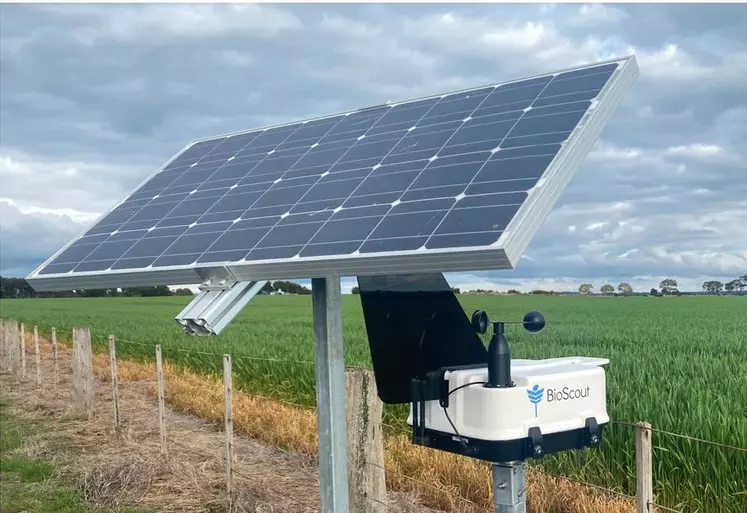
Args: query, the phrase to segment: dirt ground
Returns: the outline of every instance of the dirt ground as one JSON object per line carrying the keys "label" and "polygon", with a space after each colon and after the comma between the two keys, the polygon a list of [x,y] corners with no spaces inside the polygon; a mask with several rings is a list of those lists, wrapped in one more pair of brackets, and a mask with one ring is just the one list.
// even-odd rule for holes
{"label": "dirt ground", "polygon": [[[168,450],[165,456],[160,454],[160,435],[157,402],[148,391],[155,385],[152,381],[120,382],[121,429],[118,435],[114,429],[111,385],[97,380],[95,388],[95,415],[91,420],[75,415],[72,410],[71,362],[68,353],[59,353],[59,384],[54,391],[52,363],[46,354],[42,361],[43,386],[36,387],[34,359],[28,358],[27,378],[5,372],[0,375],[0,395],[16,415],[50,424],[66,443],[52,443],[49,438],[28,438],[23,450],[28,456],[55,460],[67,479],[74,483],[90,504],[114,511],[126,507],[146,508],[161,512],[309,513],[319,511],[318,472],[316,459],[286,451],[243,436],[234,436],[234,496],[230,509],[226,493],[225,436],[213,423],[168,409],[166,415]],[[389,491],[387,510],[394,513],[434,512],[423,506],[412,494]]]}

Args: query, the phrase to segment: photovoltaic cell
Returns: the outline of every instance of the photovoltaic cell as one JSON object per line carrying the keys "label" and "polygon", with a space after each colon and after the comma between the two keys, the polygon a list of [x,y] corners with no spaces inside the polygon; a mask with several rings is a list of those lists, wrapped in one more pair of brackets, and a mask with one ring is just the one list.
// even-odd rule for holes
{"label": "photovoltaic cell", "polygon": [[35,276],[159,268],[294,259],[483,247],[495,244],[528,199],[575,129],[594,108],[596,99],[625,61],[621,61],[426,99],[371,108],[330,117],[200,141],[188,147],[97,223],[37,271]]}

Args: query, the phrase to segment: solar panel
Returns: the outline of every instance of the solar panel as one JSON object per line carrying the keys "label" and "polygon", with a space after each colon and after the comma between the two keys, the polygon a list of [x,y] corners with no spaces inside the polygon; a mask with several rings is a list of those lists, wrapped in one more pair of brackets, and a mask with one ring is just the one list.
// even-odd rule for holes
{"label": "solar panel", "polygon": [[638,74],[634,56],[622,59],[433,97],[377,106],[326,117],[196,141],[180,152],[124,200],[31,274],[27,280],[38,290],[154,284],[198,283],[204,270],[221,269],[238,279],[269,279],[427,271],[511,269]]}

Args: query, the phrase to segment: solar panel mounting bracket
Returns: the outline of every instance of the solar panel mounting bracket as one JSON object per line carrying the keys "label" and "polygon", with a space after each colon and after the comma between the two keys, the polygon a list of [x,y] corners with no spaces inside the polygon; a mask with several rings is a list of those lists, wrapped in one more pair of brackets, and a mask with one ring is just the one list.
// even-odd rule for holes
{"label": "solar panel mounting bracket", "polygon": [[258,294],[267,282],[263,280],[257,281],[238,281],[225,277],[207,278],[199,287],[200,293],[175,317],[176,321],[183,325],[184,332],[190,335],[204,336],[218,335],[225,327],[243,308],[250,301]]}

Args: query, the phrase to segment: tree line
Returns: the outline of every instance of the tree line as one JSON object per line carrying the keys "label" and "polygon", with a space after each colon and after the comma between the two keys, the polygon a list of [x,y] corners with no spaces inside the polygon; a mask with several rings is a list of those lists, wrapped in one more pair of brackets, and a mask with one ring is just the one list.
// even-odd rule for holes
{"label": "tree line", "polygon": [[0,276],[0,297],[5,299],[22,298],[81,298],[104,297],[144,297],[167,296],[190,296],[194,293],[188,288],[178,288],[173,290],[166,286],[132,287],[128,288],[80,289],[67,291],[37,292],[22,278],[12,278]]}
{"label": "tree line", "polygon": [[[719,294],[723,291],[733,294],[740,294],[743,290],[747,289],[747,273],[730,281],[725,284],[719,281],[713,280],[704,282],[702,288],[704,292],[714,294]],[[666,278],[660,282],[659,288],[651,288],[648,294],[652,296],[682,295],[678,288],[677,280],[672,278]],[[633,295],[633,289],[628,283],[625,282],[618,284],[617,289],[611,284],[603,284],[599,291],[604,295]],[[594,288],[592,283],[584,283],[579,286],[578,293],[584,295],[592,295]]]}
{"label": "tree line", "polygon": [[278,281],[272,282],[268,281],[260,291],[260,294],[271,294],[275,293],[307,295],[307,294],[311,294],[312,291],[306,287],[296,283],[288,281]]}
{"label": "tree line", "polygon": [[747,289],[747,274],[745,274],[726,283],[716,280],[707,281],[702,284],[703,291],[712,294],[720,294],[724,291],[728,293],[735,293],[740,294],[743,290]]}
{"label": "tree line", "polygon": [[[0,297],[5,299],[22,298],[131,297],[179,296],[192,296],[193,292],[188,288],[171,289],[167,286],[138,287],[115,289],[90,289],[48,292],[37,292],[22,278],[10,278],[0,276]],[[703,292],[710,294],[740,294],[747,289],[747,274],[725,283],[715,280],[706,281],[702,285]],[[291,294],[306,295],[312,293],[309,288],[291,281],[268,281],[261,290],[259,294]],[[666,278],[660,282],[659,288],[651,288],[647,295],[656,296],[681,295],[676,279]],[[633,287],[625,281],[616,286],[604,283],[599,290],[602,295],[634,296]],[[584,283],[577,288],[580,295],[594,295],[594,284]],[[490,294],[496,291],[478,289],[468,291],[467,294]],[[553,291],[535,290],[530,294],[547,295],[559,294]],[[359,288],[356,286],[352,288],[352,294],[359,294]],[[507,294],[521,294],[518,290],[512,289]],[[452,288],[455,294],[461,294],[460,288]]]}
{"label": "tree line", "polygon": [[[360,294],[360,290],[358,286],[354,286],[351,291],[351,293],[355,295]],[[459,288],[453,287],[452,290],[454,293],[455,294],[460,294],[461,292]]]}
{"label": "tree line", "polygon": [[[181,288],[171,289],[167,286],[134,287],[130,288],[85,289],[65,291],[45,292],[37,292],[22,278],[0,277],[0,297],[4,299],[37,298],[81,298],[104,297],[143,297],[166,296],[191,296],[195,294],[188,288]],[[287,294],[311,294],[311,289],[290,281],[276,281],[274,282],[267,282],[261,290],[260,294],[282,293]]]}
{"label": "tree line", "polygon": [[[631,285],[626,282],[622,282],[617,287],[618,295],[633,295],[633,289]],[[584,283],[579,286],[578,293],[584,295],[590,295],[594,293],[594,286],[590,283]],[[615,294],[615,287],[610,284],[605,284],[600,289],[601,294],[610,295]]]}

